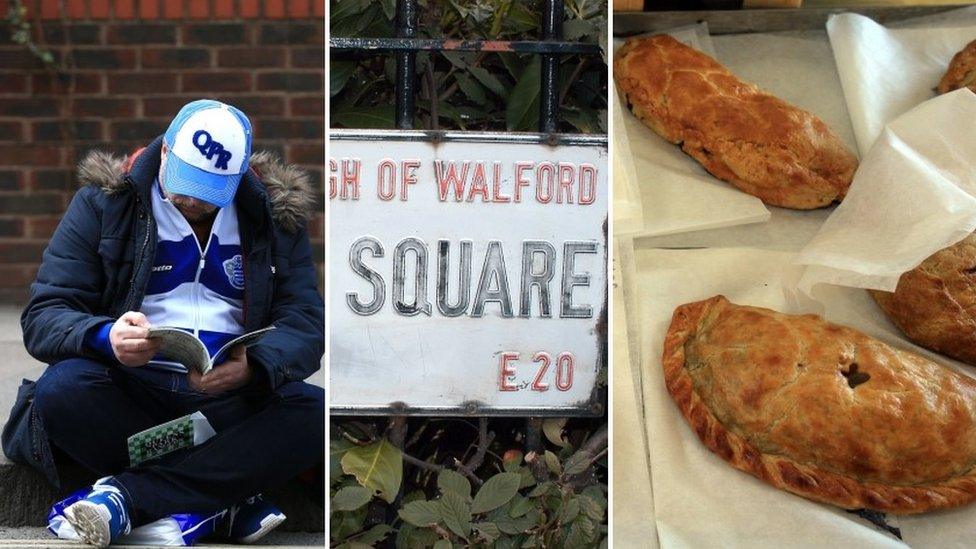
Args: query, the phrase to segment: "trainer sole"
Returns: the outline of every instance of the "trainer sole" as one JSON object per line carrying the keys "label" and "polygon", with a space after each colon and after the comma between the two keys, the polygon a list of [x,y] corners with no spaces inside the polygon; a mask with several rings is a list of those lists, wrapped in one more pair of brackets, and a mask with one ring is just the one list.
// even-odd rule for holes
{"label": "trainer sole", "polygon": [[239,543],[246,544],[251,544],[256,542],[272,531],[283,522],[287,517],[283,514],[275,514],[277,515],[272,515],[263,520],[259,529],[253,533],[237,540]]}
{"label": "trainer sole", "polygon": [[109,520],[100,512],[100,506],[84,501],[80,501],[65,509],[65,516],[81,539],[85,543],[99,547],[107,547],[110,542]]}

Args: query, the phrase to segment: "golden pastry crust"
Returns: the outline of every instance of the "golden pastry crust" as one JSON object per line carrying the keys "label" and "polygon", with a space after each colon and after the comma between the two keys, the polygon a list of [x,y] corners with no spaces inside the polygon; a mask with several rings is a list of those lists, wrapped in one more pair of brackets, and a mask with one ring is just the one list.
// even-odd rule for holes
{"label": "golden pastry crust", "polygon": [[708,448],[734,466],[776,487],[810,499],[849,509],[865,508],[898,514],[913,514],[962,505],[976,500],[976,382],[913,353],[900,351],[852,329],[829,323],[814,315],[790,316],[766,309],[731,304],[725,297],[719,296],[677,307],[664,344],[663,368],[667,389],[695,433]]}
{"label": "golden pastry crust", "polygon": [[743,82],[712,58],[666,35],[629,39],[616,54],[614,63],[615,79],[631,110],[638,119],[701,163],[711,174],[772,205],[798,209],[820,208],[845,197],[858,163],[856,158],[819,118]]}
{"label": "golden pastry crust", "polygon": [[930,256],[917,267],[902,275],[894,292],[869,291],[875,300],[893,323],[911,340],[921,346],[976,366],[976,235],[969,235],[965,239]]}
{"label": "golden pastry crust", "polygon": [[967,45],[964,49],[954,55],[945,74],[940,81],[937,87],[938,94],[943,94],[960,88],[967,87],[976,93],[976,39]]}

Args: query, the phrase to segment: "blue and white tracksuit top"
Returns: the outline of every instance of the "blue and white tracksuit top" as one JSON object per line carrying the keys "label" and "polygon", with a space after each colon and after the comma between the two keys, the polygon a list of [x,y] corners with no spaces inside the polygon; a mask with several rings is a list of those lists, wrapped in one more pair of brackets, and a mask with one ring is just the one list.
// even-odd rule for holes
{"label": "blue and white tracksuit top", "polygon": [[[193,333],[206,345],[211,357],[227,342],[244,333],[243,303],[244,291],[244,271],[236,208],[233,203],[218,210],[208,242],[202,249],[189,223],[172,202],[165,198],[157,180],[153,185],[152,208],[157,227],[157,244],[152,270],[140,311],[145,314],[152,326],[165,326],[181,328]],[[187,369],[179,363],[153,359],[145,367],[183,373]],[[107,337],[112,325],[102,327],[95,336],[99,341],[94,346],[113,356]]]}

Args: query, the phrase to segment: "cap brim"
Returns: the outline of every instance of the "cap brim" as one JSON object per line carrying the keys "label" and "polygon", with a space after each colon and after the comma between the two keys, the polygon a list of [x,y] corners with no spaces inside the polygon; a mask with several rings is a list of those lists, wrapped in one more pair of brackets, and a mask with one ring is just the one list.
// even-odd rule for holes
{"label": "cap brim", "polygon": [[198,168],[181,160],[174,154],[168,154],[162,183],[166,192],[174,194],[186,195],[209,203],[219,207],[224,207],[232,202],[241,178],[240,174],[226,175],[214,174]]}

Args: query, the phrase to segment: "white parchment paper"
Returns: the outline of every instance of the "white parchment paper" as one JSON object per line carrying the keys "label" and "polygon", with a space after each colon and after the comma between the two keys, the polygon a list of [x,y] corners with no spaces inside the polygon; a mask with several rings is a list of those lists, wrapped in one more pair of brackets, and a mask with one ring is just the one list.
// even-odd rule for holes
{"label": "white parchment paper", "polygon": [[[705,249],[638,248],[634,249],[625,288],[633,327],[638,326],[642,357],[641,380],[653,486],[655,516],[661,547],[906,547],[970,547],[976,531],[976,506],[912,517],[887,516],[889,524],[901,529],[904,543],[860,518],[832,506],[812,502],[773,487],[735,469],[706,448],[688,426],[664,387],[661,360],[663,341],[675,306],[721,294],[736,303],[767,307],[791,314],[815,312],[794,299],[796,292],[790,283],[795,252],[745,247],[721,247]],[[970,373],[957,363],[928,353],[902,339],[896,328],[889,324],[865,291],[831,286],[822,297],[826,319],[853,327],[896,346],[916,351],[959,371]]]}
{"label": "white parchment paper", "polygon": [[811,296],[815,285],[825,283],[890,291],[894,289],[901,274],[914,267],[931,254],[962,239],[976,228],[976,134],[960,120],[976,120],[976,95],[964,89],[926,101],[888,125],[861,163],[849,193],[798,257],[797,263],[808,266],[800,281],[800,288]]}
{"label": "white parchment paper", "polygon": [[827,29],[860,152],[865,155],[886,124],[935,95],[934,89],[945,72],[953,55],[976,37],[976,26],[889,29],[862,15],[849,13],[832,16],[828,21]]}

